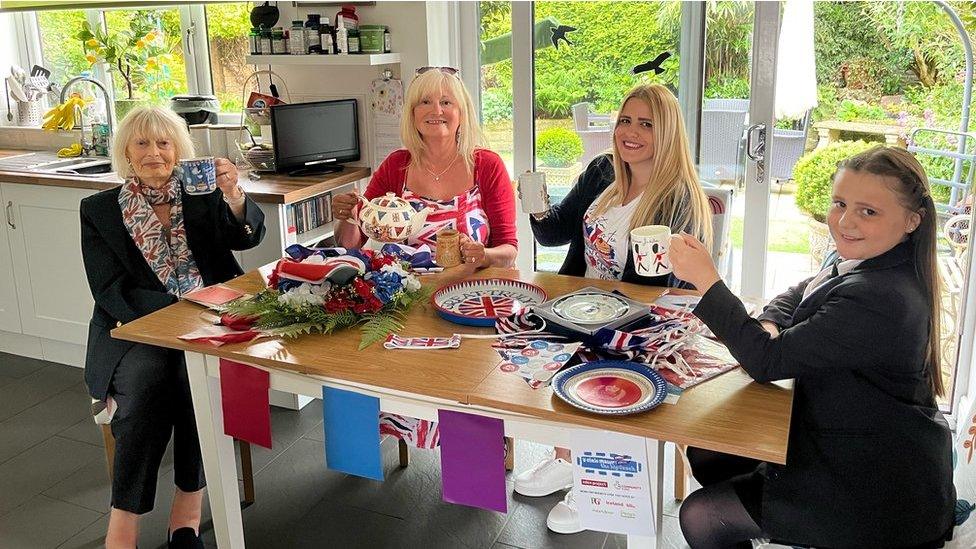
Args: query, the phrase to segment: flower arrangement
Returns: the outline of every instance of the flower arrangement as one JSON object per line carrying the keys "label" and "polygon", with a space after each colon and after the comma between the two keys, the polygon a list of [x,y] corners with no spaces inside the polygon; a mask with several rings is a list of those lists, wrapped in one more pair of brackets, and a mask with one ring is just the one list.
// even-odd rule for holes
{"label": "flower arrangement", "polygon": [[329,333],[359,324],[362,332],[360,349],[385,339],[391,333],[402,329],[405,312],[415,303],[429,299],[430,290],[422,288],[417,276],[409,271],[410,264],[418,259],[394,246],[387,246],[381,251],[334,248],[312,249],[293,244],[286,251],[288,257],[278,261],[269,279],[267,288],[251,298],[232,303],[225,311],[235,316],[252,318],[254,328],[269,334],[290,337],[313,333]]}
{"label": "flower arrangement", "polygon": [[[160,27],[158,16],[151,10],[137,10],[129,21],[129,28],[112,33],[91,26],[87,21],[83,22],[81,30],[74,37],[82,42],[86,60],[92,65],[99,62],[107,63],[110,71],[116,72],[125,80],[127,99],[135,99],[134,92],[137,87],[151,90],[159,86],[165,86],[170,80],[170,65],[174,60]],[[175,88],[168,92],[176,93]]]}

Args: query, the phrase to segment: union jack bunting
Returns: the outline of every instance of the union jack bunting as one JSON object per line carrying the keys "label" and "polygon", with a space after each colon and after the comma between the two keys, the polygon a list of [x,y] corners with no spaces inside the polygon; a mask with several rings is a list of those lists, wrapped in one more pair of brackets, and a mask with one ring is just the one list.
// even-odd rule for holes
{"label": "union jack bunting", "polygon": [[405,338],[391,333],[384,343],[384,347],[388,349],[425,349],[432,350],[436,349],[459,348],[461,340],[460,335],[455,334],[451,337],[421,337]]}
{"label": "union jack bunting", "polygon": [[418,448],[427,449],[436,448],[439,444],[439,431],[437,427],[437,422],[381,412],[380,417],[380,435],[389,435],[404,441]]}

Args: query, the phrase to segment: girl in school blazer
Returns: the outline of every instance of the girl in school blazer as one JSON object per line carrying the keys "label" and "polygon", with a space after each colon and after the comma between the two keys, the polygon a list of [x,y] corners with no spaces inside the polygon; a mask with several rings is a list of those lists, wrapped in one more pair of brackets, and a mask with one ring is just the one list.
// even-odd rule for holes
{"label": "girl in school blazer", "polygon": [[680,511],[681,528],[691,548],[736,546],[761,537],[814,547],[939,547],[952,528],[955,493],[952,483],[951,434],[934,398],[943,393],[938,340],[940,307],[935,243],[936,231],[935,208],[924,171],[915,158],[902,148],[878,147],[842,162],[834,176],[833,201],[827,219],[841,261],[774,299],[757,320],[749,317],[742,305],[719,278],[703,245],[687,235],[674,236],[669,250],[675,274],[704,292],[695,312],[728,347],[746,371],[758,382],[795,378],[794,401],[786,465],[760,463],[689,448],[689,462],[704,487],[687,498]]}

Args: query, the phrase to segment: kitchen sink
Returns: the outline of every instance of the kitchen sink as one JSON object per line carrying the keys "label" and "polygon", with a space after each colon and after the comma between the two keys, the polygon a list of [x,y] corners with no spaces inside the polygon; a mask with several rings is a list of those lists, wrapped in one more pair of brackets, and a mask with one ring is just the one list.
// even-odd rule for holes
{"label": "kitchen sink", "polygon": [[110,160],[106,157],[90,157],[60,158],[53,152],[34,152],[0,159],[0,171],[13,171],[17,172],[71,175],[86,177],[105,177],[114,173]]}

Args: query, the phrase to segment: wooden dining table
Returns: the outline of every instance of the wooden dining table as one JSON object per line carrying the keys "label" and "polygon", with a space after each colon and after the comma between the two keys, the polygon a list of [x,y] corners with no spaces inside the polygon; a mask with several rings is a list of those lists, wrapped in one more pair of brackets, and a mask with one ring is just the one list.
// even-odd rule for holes
{"label": "wooden dining table", "polygon": [[[662,527],[664,456],[665,442],[689,445],[777,463],[785,463],[792,404],[792,382],[758,384],[738,368],[684,391],[675,404],[663,404],[646,413],[620,417],[596,415],[576,409],[555,396],[549,387],[533,389],[521,377],[499,370],[500,358],[490,339],[463,339],[460,348],[444,350],[388,350],[378,343],[359,351],[360,333],[354,328],[327,335],[307,335],[295,339],[267,338],[217,347],[183,341],[178,337],[208,325],[205,308],[184,300],[112,330],[112,337],[184,351],[206,475],[216,541],[221,548],[245,547],[241,510],[238,504],[237,468],[232,438],[224,434],[219,377],[219,358],[229,359],[269,371],[272,389],[321,398],[323,385],[378,397],[382,411],[435,421],[439,410],[455,410],[503,419],[506,436],[568,448],[572,429],[593,429],[635,435],[646,441],[656,537],[628,536],[628,547],[659,547]],[[425,286],[437,287],[466,278],[505,278],[522,280],[542,287],[551,299],[588,286],[620,291],[631,298],[648,304],[662,294],[663,288],[537,272],[523,273],[515,270],[491,268],[475,272],[460,268],[421,277]],[[408,313],[400,335],[407,337],[494,333],[493,329],[457,325],[439,317],[432,303],[416,304]],[[226,285],[250,294],[264,289],[271,264],[230,281]]]}

